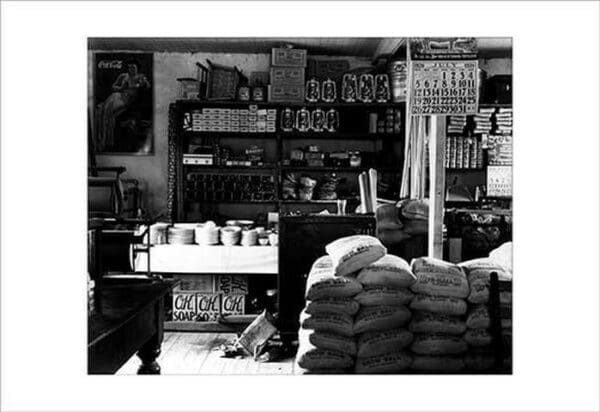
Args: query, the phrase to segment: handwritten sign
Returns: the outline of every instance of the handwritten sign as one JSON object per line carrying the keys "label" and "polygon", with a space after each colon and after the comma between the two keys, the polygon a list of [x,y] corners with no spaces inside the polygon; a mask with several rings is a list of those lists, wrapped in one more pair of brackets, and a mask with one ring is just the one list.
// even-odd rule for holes
{"label": "handwritten sign", "polygon": [[512,197],[512,166],[487,166],[487,196],[496,197]]}
{"label": "handwritten sign", "polygon": [[220,294],[197,293],[191,292],[178,291],[173,293],[173,321],[216,321],[219,317],[221,306]]}
{"label": "handwritten sign", "polygon": [[475,114],[477,111],[479,95],[478,90],[478,60],[458,61],[412,61],[411,66],[411,103],[413,115],[440,115],[463,114]]}
{"label": "handwritten sign", "polygon": [[230,294],[228,295],[221,295],[221,313],[224,315],[243,315],[245,312],[245,294]]}
{"label": "handwritten sign", "polygon": [[217,281],[216,288],[216,292],[221,292],[224,294],[248,294],[248,279],[246,275],[219,275]]}

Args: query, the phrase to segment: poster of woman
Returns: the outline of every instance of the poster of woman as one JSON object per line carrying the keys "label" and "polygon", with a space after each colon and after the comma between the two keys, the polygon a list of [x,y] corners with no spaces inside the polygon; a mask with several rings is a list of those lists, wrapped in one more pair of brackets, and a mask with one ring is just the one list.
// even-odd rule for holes
{"label": "poster of woman", "polygon": [[93,140],[95,153],[149,154],[153,153],[153,95],[152,91],[153,57],[152,53],[96,53],[95,57],[94,76],[94,121]]}

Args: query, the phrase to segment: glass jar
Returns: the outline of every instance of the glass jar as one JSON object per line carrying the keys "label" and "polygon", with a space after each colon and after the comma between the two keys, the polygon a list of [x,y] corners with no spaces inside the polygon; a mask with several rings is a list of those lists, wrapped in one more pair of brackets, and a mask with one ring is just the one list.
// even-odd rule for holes
{"label": "glass jar", "polygon": [[356,102],[357,96],[357,88],[358,90],[357,81],[357,77],[353,74],[348,73],[344,75],[342,81],[342,101],[349,103]]}

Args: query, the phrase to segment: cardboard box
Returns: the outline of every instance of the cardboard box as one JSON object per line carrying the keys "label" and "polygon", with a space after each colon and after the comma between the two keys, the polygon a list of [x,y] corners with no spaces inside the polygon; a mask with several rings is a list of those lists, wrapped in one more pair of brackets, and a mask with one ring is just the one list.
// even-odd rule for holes
{"label": "cardboard box", "polygon": [[305,85],[292,85],[284,86],[270,85],[268,88],[268,98],[269,102],[303,102],[304,100]]}
{"label": "cardboard box", "polygon": [[279,48],[272,48],[272,56],[271,65],[277,67],[306,67],[307,59],[307,49]]}
{"label": "cardboard box", "polygon": [[305,81],[305,69],[302,67],[271,67],[271,85],[303,85]]}

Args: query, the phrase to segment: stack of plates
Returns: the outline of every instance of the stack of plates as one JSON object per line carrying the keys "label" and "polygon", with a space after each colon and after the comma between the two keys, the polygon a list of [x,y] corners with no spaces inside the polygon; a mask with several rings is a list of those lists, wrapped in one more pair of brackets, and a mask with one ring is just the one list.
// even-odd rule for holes
{"label": "stack of plates", "polygon": [[221,243],[227,246],[231,246],[235,245],[239,243],[240,239],[241,228],[237,226],[227,226],[220,229],[221,239]]}
{"label": "stack of plates", "polygon": [[150,242],[152,245],[167,244],[167,231],[169,224],[167,223],[156,223],[151,225],[149,230],[150,238]]}
{"label": "stack of plates", "polygon": [[241,233],[241,245],[244,246],[253,246],[257,244],[258,236],[258,232],[254,229],[251,229],[247,230],[243,230]]}
{"label": "stack of plates", "polygon": [[194,229],[191,228],[174,226],[168,229],[168,244],[194,244]]}
{"label": "stack of plates", "polygon": [[219,243],[219,228],[213,221],[209,221],[201,226],[195,228],[195,242],[200,245],[214,245]]}

